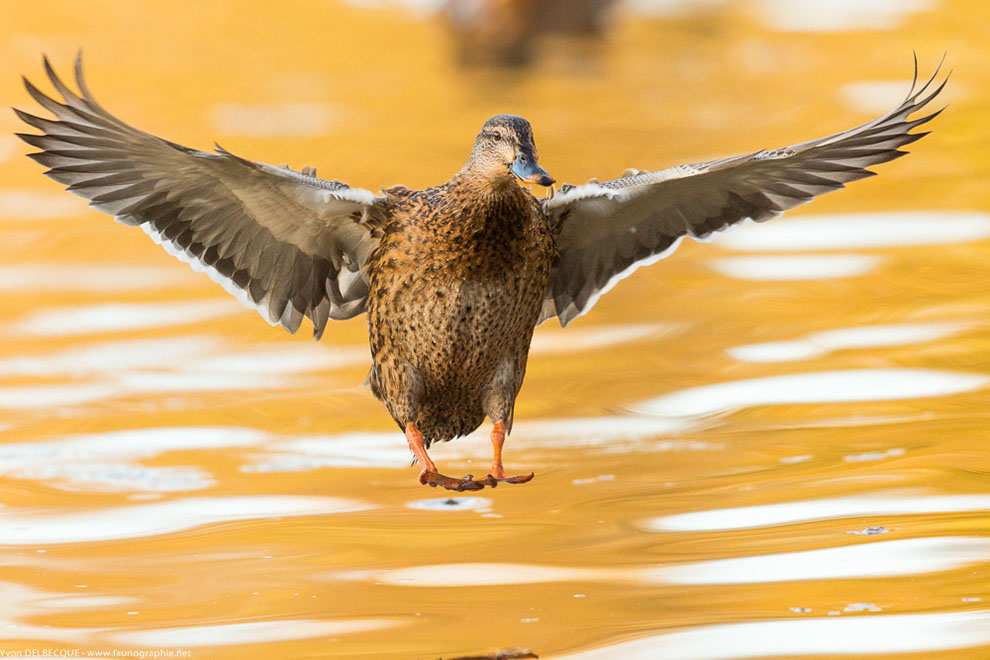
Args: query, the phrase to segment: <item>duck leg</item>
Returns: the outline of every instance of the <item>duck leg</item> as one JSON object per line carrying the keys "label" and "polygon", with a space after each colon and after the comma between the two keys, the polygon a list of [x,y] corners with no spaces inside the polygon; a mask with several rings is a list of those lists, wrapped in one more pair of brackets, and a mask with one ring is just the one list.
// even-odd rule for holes
{"label": "duck leg", "polygon": [[[527,475],[508,477],[505,476],[504,468],[502,462],[501,453],[505,438],[505,427],[503,422],[495,422],[490,436],[493,447],[493,458],[491,470],[488,476],[496,482],[504,482],[514,484],[526,483],[531,480],[535,476],[533,472]],[[496,486],[493,482],[492,487]]]}
{"label": "duck leg", "polygon": [[405,434],[409,446],[422,468],[419,478],[421,484],[433,487],[439,486],[447,490],[460,492],[481,490],[486,487],[495,487],[501,482],[516,484],[529,482],[535,474],[511,477],[506,477],[501,460],[501,451],[505,435],[504,423],[496,423],[491,435],[494,453],[491,473],[476,481],[471,474],[459,479],[440,474],[427,452],[423,436],[412,422],[406,425]]}
{"label": "duck leg", "polygon": [[422,468],[419,477],[419,483],[435,487],[439,486],[445,489],[455,491],[467,491],[480,490],[486,486],[494,486],[496,482],[487,478],[476,482],[471,474],[459,479],[440,474],[437,470],[436,466],[429,456],[426,449],[423,436],[413,422],[406,424],[405,435],[410,448]]}

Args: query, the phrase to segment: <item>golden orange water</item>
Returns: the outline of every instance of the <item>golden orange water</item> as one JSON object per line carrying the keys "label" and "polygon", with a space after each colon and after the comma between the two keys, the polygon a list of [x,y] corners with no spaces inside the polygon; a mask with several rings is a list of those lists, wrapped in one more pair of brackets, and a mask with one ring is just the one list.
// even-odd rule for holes
{"label": "golden orange water", "polygon": [[[541,40],[529,69],[458,68],[445,22],[399,6],[321,2],[39,2],[5,6],[0,31],[0,104],[33,109],[18,74],[41,81],[41,52],[67,73],[77,47],[84,47],[90,88],[107,108],[142,129],[202,149],[213,140],[252,160],[318,166],[320,175],[371,189],[398,183],[419,187],[440,183],[461,166],[480,123],[500,111],[532,120],[543,166],[560,182],[612,178],[628,167],[655,169],[797,142],[854,126],[895,105],[910,81],[912,48],[928,73],[945,50],[954,73],[944,95],[950,106],[905,159],[876,167],[879,174],[766,225],[746,227],[706,246],[687,242],[670,258],[635,273],[564,331],[550,323],[538,330],[505,459],[509,471],[536,471],[534,482],[453,498],[418,485],[401,434],[361,382],[368,366],[364,318],[333,325],[320,345],[271,327],[134,230],[117,224],[45,179],[10,133],[23,128],[10,113],[0,121],[0,653],[12,655],[111,653],[200,658],[447,658],[526,646],[545,658],[931,657],[990,658],[990,241],[990,75],[986,55],[990,5],[974,0],[903,3],[916,11],[870,13],[871,2],[842,3],[853,18],[829,31],[801,31],[783,2],[708,3],[668,15],[621,9],[600,43],[554,35]],[[483,434],[434,448],[433,457],[448,474],[483,473],[491,451]]]}

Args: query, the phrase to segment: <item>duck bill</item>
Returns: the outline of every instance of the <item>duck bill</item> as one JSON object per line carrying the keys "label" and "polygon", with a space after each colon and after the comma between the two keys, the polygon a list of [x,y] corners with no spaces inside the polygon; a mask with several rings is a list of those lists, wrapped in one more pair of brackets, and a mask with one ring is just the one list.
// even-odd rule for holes
{"label": "duck bill", "polygon": [[520,179],[525,182],[534,183],[544,186],[548,186],[556,182],[547,172],[540,167],[534,154],[528,150],[523,150],[516,158],[509,169]]}

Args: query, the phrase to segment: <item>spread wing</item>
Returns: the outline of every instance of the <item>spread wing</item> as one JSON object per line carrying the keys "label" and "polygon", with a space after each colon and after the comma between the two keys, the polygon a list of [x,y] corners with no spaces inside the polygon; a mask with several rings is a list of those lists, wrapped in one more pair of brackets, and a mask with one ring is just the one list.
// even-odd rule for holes
{"label": "spread wing", "polygon": [[887,114],[858,127],[823,138],[784,148],[652,172],[634,172],[617,180],[562,187],[561,192],[544,202],[551,225],[556,228],[559,259],[552,270],[540,321],[557,315],[562,326],[589,310],[598,298],[639,266],[651,264],[673,251],[684,236],[700,240],[747,219],[765,221],[827,192],[843,188],[846,183],[874,175],[867,167],[894,159],[907,153],[898,149],[928,134],[909,132],[934,118],[940,111],[910,121],[908,117],[928,104],[943,88],[947,79],[930,90],[939,70],[917,90],[917,60],[912,88],[903,102]]}
{"label": "spread wing", "polygon": [[80,93],[73,92],[59,79],[45,58],[45,71],[63,100],[47,97],[25,78],[26,89],[37,102],[56,116],[53,121],[15,110],[20,118],[43,133],[17,135],[40,151],[29,156],[49,168],[46,174],[123,224],[139,226],[169,252],[205,272],[246,305],[257,309],[268,321],[295,333],[304,317],[311,319],[315,339],[320,337],[329,318],[347,319],[364,311],[368,285],[364,267],[369,254],[378,241],[382,212],[379,199],[371,192],[316,178],[313,169],[302,173],[240,158],[218,147],[214,154],[187,148],[133,128],[108,113],[94,99],[83,80],[80,57],[76,61],[75,74]]}

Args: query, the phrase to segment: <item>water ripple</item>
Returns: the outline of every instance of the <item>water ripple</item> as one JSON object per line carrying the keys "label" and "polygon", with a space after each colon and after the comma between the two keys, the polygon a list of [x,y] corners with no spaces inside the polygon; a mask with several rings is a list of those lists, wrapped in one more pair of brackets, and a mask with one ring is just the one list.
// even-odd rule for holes
{"label": "water ripple", "polygon": [[649,339],[653,340],[669,334],[677,328],[677,324],[626,324],[622,325],[606,325],[583,328],[570,328],[564,329],[544,326],[535,332],[531,344],[531,354],[551,354],[597,350],[610,346],[641,340]]}
{"label": "water ripple", "polygon": [[199,362],[202,357],[217,350],[221,343],[218,337],[207,336],[182,336],[178,337],[113,341],[72,347],[39,355],[18,355],[0,360],[0,376],[16,376],[25,375],[36,376],[104,374],[125,369],[166,368],[189,361]]}
{"label": "water ripple", "polygon": [[845,254],[807,255],[726,257],[712,260],[708,262],[714,270],[724,275],[738,279],[757,281],[791,281],[820,280],[863,275],[875,269],[882,261],[880,257],[869,255]]}
{"label": "water ripple", "polygon": [[289,102],[270,105],[252,105],[229,103],[216,104],[211,111],[212,121],[219,134],[268,138],[285,137],[309,137],[324,134],[331,130],[336,122],[341,111],[339,107],[329,103]]}
{"label": "water ripple", "polygon": [[953,569],[983,561],[990,552],[990,539],[974,537],[933,537],[874,542],[848,546],[707,561],[661,568],[651,576],[664,583],[677,584],[735,584],[834,579],[867,578],[901,575],[922,574]]}
{"label": "water ripple", "polygon": [[773,362],[796,361],[820,357],[836,350],[899,346],[934,341],[945,338],[964,330],[971,325],[963,323],[907,323],[854,327],[815,332],[795,340],[770,342],[737,346],[725,350],[729,355],[743,362]]}
{"label": "water ripple", "polygon": [[79,200],[60,192],[49,193],[26,190],[7,189],[0,191],[0,220],[19,219],[51,219],[83,214],[86,208],[83,202]]}
{"label": "water ripple", "polygon": [[385,619],[315,620],[290,620],[257,621],[212,625],[201,625],[128,631],[114,635],[113,639],[120,643],[146,647],[165,647],[174,648],[253,644],[327,636],[384,629],[401,625],[397,621]]}
{"label": "water ripple", "polygon": [[[602,452],[619,453],[634,451],[709,451],[723,449],[722,443],[660,437],[698,426],[690,420],[614,416],[610,417],[522,421],[516,424],[513,436],[522,440],[513,445],[517,451],[542,448],[600,447]],[[271,472],[304,471],[327,467],[409,468],[411,455],[399,432],[355,432],[342,434],[295,438],[266,445],[271,452],[253,454],[241,469],[247,472]],[[453,443],[445,443],[432,452],[437,460],[468,459],[490,452],[490,441],[486,430],[479,430]]]}
{"label": "water ripple", "polygon": [[119,264],[79,264],[54,262],[47,264],[21,264],[14,266],[0,266],[0,291],[123,291],[166,288],[181,284],[195,283],[197,279],[185,269],[173,267],[132,266]]}
{"label": "water ripple", "polygon": [[137,330],[188,324],[238,313],[245,310],[240,304],[227,298],[174,302],[146,303],[111,303],[43,309],[34,312],[12,326],[13,330],[21,334],[41,336],[63,336]]}
{"label": "water ripple", "polygon": [[812,0],[761,0],[761,14],[770,28],[788,32],[840,32],[852,30],[892,30],[900,27],[909,14],[931,10],[934,0],[833,0],[823,3]]}
{"label": "water ripple", "polygon": [[728,249],[746,251],[809,251],[946,244],[990,239],[990,215],[975,212],[921,211],[807,216],[790,219],[785,222],[753,225],[737,232],[728,232],[717,237],[714,243]]}
{"label": "water ripple", "polygon": [[135,465],[123,463],[87,463],[83,464],[35,465],[0,472],[6,476],[19,479],[40,480],[62,490],[96,492],[174,492],[206,489],[216,484],[212,474],[196,467],[186,466],[168,467]]}
{"label": "water ripple", "polygon": [[287,516],[325,515],[374,509],[372,504],[341,498],[292,496],[236,496],[223,498],[217,497],[186,498],[163,502],[67,513],[35,513],[27,509],[6,508],[0,511],[0,545],[34,545],[106,541],[171,533],[213,523]]}
{"label": "water ripple", "polygon": [[734,658],[754,658],[783,657],[799,655],[868,654],[872,657],[879,654],[914,653],[971,647],[990,644],[990,610],[965,612],[888,615],[870,615],[766,621],[700,626],[690,629],[617,644],[598,649],[553,657],[562,660],[657,660],[726,660]]}
{"label": "water ripple", "polygon": [[493,501],[489,498],[477,497],[440,497],[413,501],[406,504],[407,508],[432,511],[478,511],[482,512],[489,511],[493,505]]}
{"label": "water ripple", "polygon": [[982,374],[925,369],[889,368],[827,371],[792,374],[726,382],[686,389],[636,404],[632,409],[643,414],[674,417],[707,415],[751,406],[777,404],[822,403],[895,400],[949,395],[978,389],[990,385],[990,377]]}
{"label": "water ripple", "polygon": [[645,530],[661,532],[685,532],[739,529],[797,523],[815,520],[870,516],[923,514],[990,510],[990,494],[954,495],[898,495],[890,493],[867,496],[854,496],[709,510],[677,514],[650,519],[641,525]]}
{"label": "water ripple", "polygon": [[917,575],[955,569],[983,562],[990,551],[990,539],[974,537],[933,537],[862,543],[839,547],[646,567],[598,568],[498,563],[466,563],[426,565],[380,571],[371,570],[337,573],[335,579],[369,581],[378,584],[408,587],[462,587],[499,586],[561,582],[571,583],[584,582],[697,585],[744,584]]}

